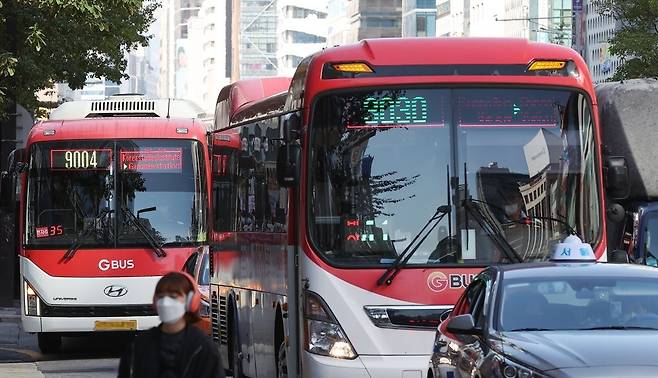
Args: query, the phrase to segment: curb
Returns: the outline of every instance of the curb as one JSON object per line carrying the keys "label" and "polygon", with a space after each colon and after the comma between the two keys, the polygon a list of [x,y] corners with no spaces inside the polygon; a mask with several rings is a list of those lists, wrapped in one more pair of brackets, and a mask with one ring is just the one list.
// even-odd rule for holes
{"label": "curb", "polygon": [[20,351],[12,349],[0,348],[0,359],[2,362],[0,365],[0,370],[7,363],[17,363],[34,362],[35,358],[31,355],[29,353],[25,353],[25,351]]}
{"label": "curb", "polygon": [[5,376],[10,376],[15,378],[30,377],[44,377],[44,374],[40,372],[36,364],[37,363],[7,363],[3,364],[0,364],[0,375]]}
{"label": "curb", "polygon": [[0,307],[0,322],[7,322],[20,323],[21,319],[20,312],[20,308],[14,307]]}

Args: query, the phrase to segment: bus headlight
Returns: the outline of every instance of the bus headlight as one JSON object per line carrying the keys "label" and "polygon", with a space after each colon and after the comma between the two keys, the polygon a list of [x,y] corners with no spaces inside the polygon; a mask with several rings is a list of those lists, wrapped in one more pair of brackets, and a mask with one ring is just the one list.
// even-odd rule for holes
{"label": "bus headlight", "polygon": [[305,349],[310,352],[315,354],[344,359],[355,359],[357,355],[338,322],[329,309],[325,302],[316,294],[306,290],[304,304],[304,325]]}
{"label": "bus headlight", "polygon": [[40,300],[36,292],[27,281],[24,281],[24,293],[25,299],[24,297],[25,304],[24,302],[25,311],[26,315],[31,316],[40,316]]}

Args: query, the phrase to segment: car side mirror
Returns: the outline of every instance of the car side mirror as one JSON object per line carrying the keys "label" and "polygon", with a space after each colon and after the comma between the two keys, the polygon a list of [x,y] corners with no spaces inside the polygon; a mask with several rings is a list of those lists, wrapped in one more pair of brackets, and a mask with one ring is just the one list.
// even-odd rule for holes
{"label": "car side mirror", "polygon": [[447,331],[459,335],[475,335],[482,334],[482,330],[475,326],[474,317],[470,314],[463,314],[451,318],[448,322],[446,326]]}
{"label": "car side mirror", "polygon": [[614,250],[610,253],[609,260],[612,263],[630,263],[630,259],[627,252],[623,250]]}
{"label": "car side mirror", "polygon": [[448,319],[451,314],[453,310],[451,309],[445,311],[440,315],[439,319],[440,323],[444,322],[447,318]]}
{"label": "car side mirror", "polygon": [[621,156],[610,156],[606,158],[605,171],[605,178],[606,190],[611,197],[618,200],[622,200],[628,198],[630,194],[630,185],[628,168],[625,157]]}

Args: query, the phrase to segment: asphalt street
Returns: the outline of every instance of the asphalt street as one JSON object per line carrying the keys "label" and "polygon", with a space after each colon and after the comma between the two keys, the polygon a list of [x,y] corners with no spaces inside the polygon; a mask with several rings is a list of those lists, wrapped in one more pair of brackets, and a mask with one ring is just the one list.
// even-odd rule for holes
{"label": "asphalt street", "polygon": [[45,355],[39,352],[36,335],[23,332],[20,326],[20,316],[17,307],[0,307],[0,377],[20,378],[25,377],[116,377],[119,359],[122,351],[128,341],[126,337],[110,335],[97,335],[90,337],[78,337],[64,338],[61,351],[56,354]]}

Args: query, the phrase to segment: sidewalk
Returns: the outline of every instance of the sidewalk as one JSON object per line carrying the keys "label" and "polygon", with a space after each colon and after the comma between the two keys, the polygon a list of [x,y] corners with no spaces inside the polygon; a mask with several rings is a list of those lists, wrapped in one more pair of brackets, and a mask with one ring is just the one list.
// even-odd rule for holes
{"label": "sidewalk", "polygon": [[[23,333],[20,328],[20,308],[17,303],[15,307],[0,307],[0,362],[30,362],[34,361],[33,355],[34,351],[30,350],[36,346],[36,336]],[[4,369],[4,365],[1,376],[6,376]]]}
{"label": "sidewalk", "polygon": [[0,322],[9,322],[14,321],[12,322],[20,323],[20,305],[18,301],[15,301],[14,306],[10,307],[0,307]]}
{"label": "sidewalk", "polygon": [[19,378],[23,378],[44,377],[44,374],[39,371],[36,363],[0,363],[0,376],[5,377]]}

